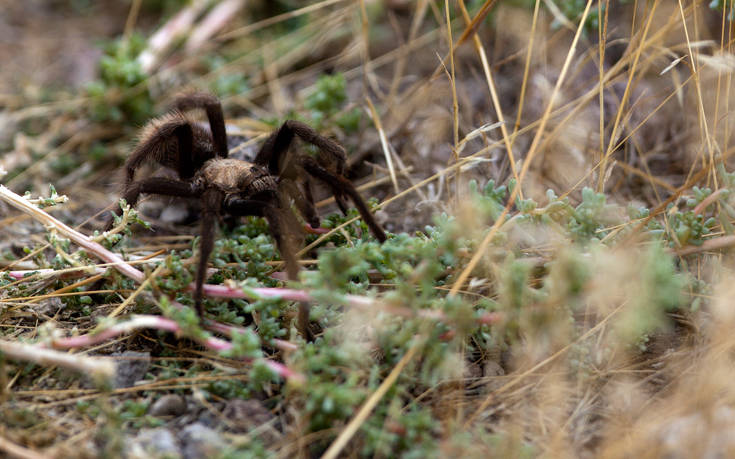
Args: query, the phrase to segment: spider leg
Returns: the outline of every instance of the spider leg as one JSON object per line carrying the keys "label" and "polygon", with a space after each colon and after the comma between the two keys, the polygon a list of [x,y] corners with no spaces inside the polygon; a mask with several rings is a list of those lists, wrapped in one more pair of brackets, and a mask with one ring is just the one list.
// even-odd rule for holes
{"label": "spider leg", "polygon": [[341,212],[346,215],[348,211],[348,206],[347,201],[341,190],[337,187],[330,185],[337,204]]}
{"label": "spider leg", "polygon": [[204,191],[202,195],[202,214],[200,236],[199,258],[195,282],[195,286],[194,299],[197,312],[200,318],[204,318],[204,311],[202,305],[202,293],[204,281],[206,276],[208,260],[213,249],[216,223],[217,218],[220,214],[224,194],[218,190],[210,188]]}
{"label": "spider leg", "polygon": [[[234,198],[228,199],[225,203],[225,211],[234,215],[245,216],[249,215],[265,217],[268,222],[269,232],[275,240],[284,263],[289,280],[294,281],[298,278],[299,267],[297,258],[295,245],[286,228],[287,211],[277,206],[277,200],[275,196],[271,196],[264,200]],[[309,327],[309,316],[310,308],[307,302],[300,302],[297,322],[297,326],[303,337],[308,341],[313,341],[314,337]]]}
{"label": "spider leg", "polygon": [[160,125],[156,122],[151,123],[148,136],[144,134],[143,138],[125,163],[126,176],[124,184],[129,185],[135,177],[135,171],[148,159],[176,170],[182,179],[191,178],[199,167],[209,158],[195,158],[192,146],[194,139],[194,134],[190,122],[179,113],[166,116]]}
{"label": "spider leg", "polygon": [[267,166],[272,175],[278,175],[280,174],[279,165],[282,157],[288,150],[295,135],[304,141],[315,146],[323,152],[331,156],[336,168],[338,174],[342,175],[344,171],[346,160],[346,156],[343,148],[335,142],[323,136],[306,124],[298,121],[288,120],[283,123],[280,128],[273,132],[263,144],[254,161],[257,165]]}
{"label": "spider leg", "polygon": [[[292,197],[297,208],[308,224],[315,228],[320,227],[320,220],[316,210],[308,183],[304,188],[305,191],[302,193],[297,184],[291,179],[283,178],[279,184],[285,195]],[[283,205],[284,209],[288,205]],[[303,195],[304,199],[301,199]]]}
{"label": "spider leg", "polygon": [[[127,185],[122,197],[132,207],[136,205],[141,194],[155,194],[180,197],[194,197],[199,196],[200,191],[193,187],[191,183],[164,177],[154,177],[130,183]],[[105,231],[109,230],[114,223],[114,216],[118,216],[122,214],[122,210],[118,207],[113,211],[113,215],[108,218],[105,228]]]}
{"label": "spider leg", "polygon": [[303,157],[301,161],[304,169],[311,175],[327,184],[334,189],[338,190],[340,194],[344,194],[350,197],[361,216],[377,239],[381,242],[385,241],[387,237],[384,231],[374,218],[367,205],[351,182],[341,175],[336,174],[324,168],[312,158],[308,157]]}
{"label": "spider leg", "polygon": [[[304,177],[302,185],[303,191],[303,195],[309,206],[313,208],[316,214],[316,206],[314,201],[311,181],[306,177]],[[318,213],[315,217],[318,219]],[[316,225],[311,225],[314,226]]]}
{"label": "spider leg", "polygon": [[184,111],[200,108],[205,110],[209,123],[216,154],[222,158],[227,158],[228,154],[227,139],[223,112],[221,102],[213,95],[206,93],[195,93],[184,95],[177,98],[174,103],[177,110]]}
{"label": "spider leg", "polygon": [[[257,164],[268,167],[271,174],[280,175],[279,167],[283,156],[288,150],[295,135],[302,140],[315,146],[330,157],[336,171],[336,175],[343,176],[346,162],[346,156],[343,148],[337,143],[322,135],[306,124],[298,121],[288,120],[277,130],[272,133],[262,146],[254,161]],[[347,200],[344,194],[343,187],[337,185],[330,181],[326,181],[334,195],[337,205],[345,215],[348,209]],[[305,194],[312,192],[307,185]]]}

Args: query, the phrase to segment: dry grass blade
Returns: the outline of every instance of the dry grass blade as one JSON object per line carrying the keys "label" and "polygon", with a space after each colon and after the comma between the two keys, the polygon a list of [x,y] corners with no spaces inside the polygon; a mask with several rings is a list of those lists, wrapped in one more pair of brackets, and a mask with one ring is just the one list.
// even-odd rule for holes
{"label": "dry grass blade", "polygon": [[398,184],[394,166],[393,164],[392,155],[389,144],[378,113],[371,99],[368,96],[366,99],[372,119],[378,132],[382,149],[390,174],[391,180],[393,184],[395,193],[399,193],[400,191]]}
{"label": "dry grass blade", "polygon": [[659,2],[655,0],[651,8],[652,9],[640,38],[641,45],[636,47],[633,61],[630,69],[628,73],[628,79],[624,93],[612,129],[607,149],[604,153],[601,161],[598,184],[598,191],[604,190],[604,181],[606,177],[607,165],[610,155],[614,152],[613,147],[619,131],[622,117],[625,112],[623,109],[627,103],[633,89],[632,84],[642,52],[644,48],[642,44],[646,42],[650,26],[653,22],[655,10]]}
{"label": "dry grass blade", "polygon": [[[483,69],[492,100],[495,111],[502,134],[512,173],[517,182],[520,183],[520,178],[516,169],[516,161],[513,153],[511,137],[508,133],[502,107],[501,107],[497,91],[484,48],[476,33],[473,37],[473,43],[480,57]],[[465,20],[468,24],[468,28],[471,27],[471,22],[463,0],[460,0],[459,4]],[[523,193],[520,185],[518,188],[518,194],[521,199],[523,198]],[[492,2],[488,1],[484,6],[489,6]]]}
{"label": "dry grass blade", "polygon": [[47,459],[53,456],[38,453],[32,450],[16,444],[3,437],[0,437],[0,451],[4,451],[9,457],[21,459]]}
{"label": "dry grass blade", "polygon": [[145,279],[133,293],[129,296],[117,307],[108,315],[109,318],[113,318],[117,316],[125,310],[135,299],[135,298],[149,286],[152,279],[156,279],[160,272],[165,268],[165,264],[161,264],[152,272]]}
{"label": "dry grass blade", "polygon": [[462,287],[471,273],[476,267],[488,246],[495,236],[500,226],[503,222],[510,209],[515,203],[516,197],[520,195],[523,179],[538,150],[538,146],[556,99],[558,93],[576,50],[576,45],[580,37],[593,0],[588,0],[577,30],[558,79],[544,113],[542,117],[524,162],[517,185],[508,199],[507,204],[477,248],[473,257],[454,282],[450,291],[450,295],[454,296]]}
{"label": "dry grass blade", "polygon": [[285,21],[300,16],[315,12],[326,7],[346,1],[347,0],[322,0],[311,5],[305,6],[299,9],[278,15],[269,18],[222,34],[216,37],[219,40],[228,40],[240,37],[256,31]]}
{"label": "dry grass blade", "polygon": [[353,419],[351,420],[323,455],[321,459],[333,459],[337,457],[370,414],[377,404],[385,395],[395,382],[398,377],[405,367],[413,358],[420,348],[420,344],[417,340],[409,349],[377,389],[366,401],[360,408]]}

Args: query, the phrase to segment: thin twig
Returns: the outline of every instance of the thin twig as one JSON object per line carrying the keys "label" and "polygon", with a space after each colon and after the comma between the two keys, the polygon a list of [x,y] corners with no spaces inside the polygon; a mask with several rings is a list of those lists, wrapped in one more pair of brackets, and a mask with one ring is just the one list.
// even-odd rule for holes
{"label": "thin twig", "polygon": [[322,459],[335,459],[368,417],[377,404],[385,395],[395,382],[405,366],[410,362],[420,347],[420,343],[418,339],[397,364],[379,387],[363,405],[355,416],[347,425],[337,438],[332,444],[322,457]]}
{"label": "thin twig", "polygon": [[23,344],[23,343],[0,340],[0,353],[14,360],[27,361],[31,362],[44,366],[56,366],[72,370],[90,376],[96,381],[109,381],[115,376],[116,368],[115,363],[108,359],[97,357],[91,357],[80,355],[74,355],[50,349],[34,344]]}
{"label": "thin twig", "polygon": [[3,437],[0,437],[0,452],[5,452],[11,457],[22,459],[47,459],[52,456],[39,453],[32,450],[16,444]]}

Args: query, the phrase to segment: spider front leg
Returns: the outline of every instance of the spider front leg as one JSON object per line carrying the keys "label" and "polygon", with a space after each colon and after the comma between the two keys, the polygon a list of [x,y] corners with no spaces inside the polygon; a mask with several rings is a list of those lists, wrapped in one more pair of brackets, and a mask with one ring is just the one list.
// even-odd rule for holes
{"label": "spider front leg", "polygon": [[126,187],[132,183],[136,171],[145,161],[153,161],[164,166],[169,167],[177,171],[180,178],[185,179],[192,177],[197,169],[209,158],[194,158],[193,145],[194,134],[190,122],[179,113],[174,113],[161,120],[153,120],[144,131],[140,142],[125,163],[126,177]]}
{"label": "spider front leg", "polygon": [[[154,177],[131,183],[127,185],[122,197],[132,208],[136,205],[141,194],[154,194],[179,197],[194,197],[199,196],[200,192],[188,182],[162,177]],[[107,221],[105,227],[105,231],[111,229],[114,223],[114,217],[122,214],[122,209],[117,207]]]}
{"label": "spider front leg", "polygon": [[263,144],[254,161],[257,165],[266,166],[272,175],[280,175],[280,171],[282,156],[288,151],[295,136],[308,143],[313,145],[329,156],[334,164],[338,174],[343,175],[346,161],[346,155],[343,148],[335,142],[321,135],[307,124],[298,121],[288,120],[283,123],[280,128],[273,132]]}
{"label": "spider front leg", "polygon": [[194,93],[178,97],[173,104],[177,110],[184,111],[200,108],[205,110],[210,126],[215,151],[218,157],[224,158],[228,158],[227,138],[223,112],[221,102],[213,95],[206,93]]}
{"label": "spider front leg", "polygon": [[[278,206],[278,199],[273,195],[263,200],[235,198],[228,199],[225,203],[225,211],[233,215],[242,216],[262,216],[267,220],[269,231],[275,241],[285,265],[287,275],[289,280],[294,281],[298,280],[298,273],[300,269],[296,255],[296,246],[286,226],[287,215],[285,210]],[[314,336],[309,326],[309,316],[310,308],[307,302],[300,302],[297,323],[297,327],[304,338],[310,342],[314,340]]]}
{"label": "spider front leg", "polygon": [[[328,157],[323,161],[331,163],[332,172],[317,161],[311,158],[307,158],[300,161],[309,174],[323,182],[332,190],[339,208],[343,213],[347,214],[347,202],[345,196],[349,196],[377,239],[382,242],[387,239],[384,231],[374,218],[362,198],[351,183],[344,176],[346,157],[344,150],[339,144],[321,135],[305,123],[291,120],[285,122],[278,130],[274,131],[264,143],[256,157],[254,163],[267,167],[272,175],[280,175],[281,169],[287,169],[290,164],[281,164],[283,157],[287,152],[295,136],[306,142],[315,146]],[[308,195],[306,200],[314,201]],[[307,179],[306,187],[310,186]],[[305,192],[310,194],[308,187]]]}
{"label": "spider front leg", "polygon": [[211,188],[204,191],[202,195],[202,215],[201,222],[199,256],[197,271],[195,281],[195,290],[194,295],[195,307],[200,318],[204,319],[204,312],[202,304],[203,290],[203,285],[206,278],[208,260],[213,249],[216,226],[216,222],[220,215],[224,195],[221,191]]}
{"label": "spider front leg", "polygon": [[327,184],[331,187],[339,192],[349,196],[363,219],[374,235],[381,243],[388,239],[384,231],[374,218],[367,205],[353,185],[350,181],[341,175],[336,174],[323,167],[312,158],[306,157],[302,159],[302,166],[308,173]]}

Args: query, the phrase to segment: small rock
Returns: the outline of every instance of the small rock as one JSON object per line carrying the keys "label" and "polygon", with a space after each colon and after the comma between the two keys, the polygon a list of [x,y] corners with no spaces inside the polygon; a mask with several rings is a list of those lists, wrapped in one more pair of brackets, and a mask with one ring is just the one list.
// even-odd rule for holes
{"label": "small rock", "polygon": [[185,427],[179,435],[179,439],[183,446],[182,449],[184,459],[193,459],[213,457],[218,457],[228,445],[218,432],[199,423],[195,423]]}
{"label": "small rock", "polygon": [[505,371],[499,363],[488,359],[484,366],[484,376],[487,377],[497,376],[501,376],[505,375]]}
{"label": "small rock", "polygon": [[223,411],[223,415],[229,422],[235,432],[240,433],[244,433],[271,421],[276,417],[258,400],[250,399],[252,400],[233,399],[228,402]]}
{"label": "small rock", "polygon": [[115,377],[115,388],[121,388],[132,387],[135,383],[143,378],[148,371],[150,364],[150,353],[146,352],[141,352],[127,351],[125,352],[112,354],[117,364],[117,369]]}
{"label": "small rock", "polygon": [[149,415],[160,417],[165,416],[180,416],[186,412],[186,402],[183,397],[175,394],[167,394],[158,399],[149,409]]}
{"label": "small rock", "polygon": [[145,429],[140,431],[137,436],[132,439],[127,448],[127,453],[126,457],[133,459],[164,458],[180,458],[182,455],[176,438],[172,432],[165,428],[156,428],[154,429]]}
{"label": "small rock", "polygon": [[476,362],[466,362],[463,370],[463,378],[476,379],[482,378],[483,374],[482,367]]}
{"label": "small rock", "polygon": [[64,305],[59,297],[53,297],[40,301],[34,310],[38,317],[49,316],[47,317],[52,317],[59,311],[64,309]]}

